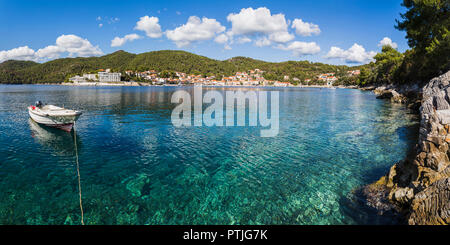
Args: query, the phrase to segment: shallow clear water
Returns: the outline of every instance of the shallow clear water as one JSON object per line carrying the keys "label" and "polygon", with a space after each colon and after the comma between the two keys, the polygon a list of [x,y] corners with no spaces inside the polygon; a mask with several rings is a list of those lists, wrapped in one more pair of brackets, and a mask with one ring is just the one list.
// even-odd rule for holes
{"label": "shallow clear water", "polygon": [[[178,89],[193,90],[185,87],[83,87],[22,85],[11,86],[1,85],[0,90],[0,224],[80,224],[80,214],[73,134],[39,126],[29,119],[26,107],[37,100],[84,111],[76,125],[85,223],[90,224],[370,224],[389,223],[363,207],[352,196],[352,191],[377,179],[387,171],[392,164],[403,158],[416,141],[417,129],[417,118],[403,106],[376,99],[372,93],[345,89],[332,90],[307,88],[263,89],[280,91],[280,134],[273,138],[260,138],[259,127],[173,127],[170,120],[171,110],[176,106],[170,103],[170,95]],[[222,92],[237,88],[206,88]]]}

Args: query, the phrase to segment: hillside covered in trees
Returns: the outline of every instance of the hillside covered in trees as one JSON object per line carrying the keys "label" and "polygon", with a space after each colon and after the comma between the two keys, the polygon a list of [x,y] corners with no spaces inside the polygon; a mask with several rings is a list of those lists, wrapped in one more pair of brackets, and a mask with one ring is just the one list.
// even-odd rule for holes
{"label": "hillside covered in trees", "polygon": [[[29,61],[6,61],[0,64],[0,83],[59,83],[72,76],[107,68],[123,73],[127,70],[139,71],[152,70],[159,72],[172,73],[176,71],[190,74],[221,77],[233,75],[237,72],[258,68],[265,71],[264,77],[269,80],[283,80],[284,76],[289,76],[291,82],[297,84],[292,79],[297,78],[301,81],[308,79],[314,80],[320,73],[334,73],[341,79],[336,84],[364,86],[382,84],[398,84],[413,83],[420,84],[449,70],[450,66],[450,0],[404,0],[403,5],[407,10],[397,22],[396,28],[401,31],[405,31],[410,49],[402,53],[389,46],[384,46],[381,52],[374,57],[375,61],[369,64],[355,67],[337,66],[320,63],[312,63],[308,61],[267,62],[244,57],[236,57],[222,61],[182,51],[163,50],[139,54],[133,54],[122,51],[99,57],[79,58],[63,58],[41,63]],[[354,70],[361,69],[361,76],[346,76],[348,70]]]}
{"label": "hillside covered in trees", "polygon": [[217,77],[232,75],[240,71],[245,71],[258,68],[262,70],[266,71],[265,76],[271,80],[283,80],[283,76],[289,76],[291,79],[295,77],[301,80],[309,78],[314,79],[318,74],[332,72],[339,74],[344,74],[353,68],[346,66],[337,66],[319,63],[312,63],[308,61],[290,61],[278,63],[268,62],[253,59],[245,57],[235,57],[224,61],[216,60],[182,51],[163,50],[139,54],[133,54],[122,51],[118,51],[114,53],[100,57],[78,58],[66,58],[58,59],[42,63],[38,63],[30,61],[6,61],[0,64],[0,83],[58,83],[64,81],[67,77],[88,72],[93,72],[99,69],[109,68],[114,71],[123,72],[129,70],[137,71],[154,70],[161,72],[165,71],[174,72],[182,72],[190,74],[211,76],[214,75]]}

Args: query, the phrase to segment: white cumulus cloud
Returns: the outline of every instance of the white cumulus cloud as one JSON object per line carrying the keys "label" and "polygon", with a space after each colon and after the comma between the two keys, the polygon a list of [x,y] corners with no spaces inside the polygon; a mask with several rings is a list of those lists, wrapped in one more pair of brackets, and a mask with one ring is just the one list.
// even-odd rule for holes
{"label": "white cumulus cloud", "polygon": [[59,58],[61,54],[61,53],[65,52],[65,48],[55,45],[51,45],[44,48],[40,49],[36,52],[36,56],[40,59],[52,59]]}
{"label": "white cumulus cloud", "polygon": [[63,48],[65,52],[69,52],[70,57],[71,56],[78,56],[82,57],[102,55],[103,53],[98,46],[94,46],[87,40],[75,35],[62,35],[57,38],[56,43],[57,46]]}
{"label": "white cumulus cloud", "polygon": [[148,37],[153,38],[157,38],[161,37],[163,33],[160,26],[158,17],[154,17],[144,16],[140,18],[140,20],[135,24],[137,25],[133,28],[136,30],[144,31]]}
{"label": "white cumulus cloud", "polygon": [[379,42],[378,46],[380,47],[385,46],[390,46],[395,49],[398,47],[397,43],[393,42],[390,38],[386,37],[385,37]]}
{"label": "white cumulus cloud", "polygon": [[256,9],[251,8],[241,9],[240,13],[232,13],[228,15],[227,20],[232,23],[232,32],[237,35],[242,35],[258,33],[263,33],[267,34],[287,31],[288,26],[285,19],[285,15],[281,14],[272,15],[269,9],[263,7]]}
{"label": "white cumulus cloud", "polygon": [[228,32],[220,34],[221,35],[216,36],[216,38],[214,40],[216,43],[223,44],[225,50],[231,50],[231,44],[235,43],[234,42],[232,34],[229,30]]}
{"label": "white cumulus cloud", "polygon": [[287,45],[279,45],[278,48],[283,50],[290,51],[292,52],[294,56],[299,56],[310,55],[315,54],[320,52],[320,47],[317,43],[313,42],[305,42],[295,41]]}
{"label": "white cumulus cloud", "polygon": [[221,34],[217,36],[214,40],[216,43],[223,44],[227,43],[229,40],[228,36],[225,34]]}
{"label": "white cumulus cloud", "polygon": [[269,35],[269,40],[279,43],[285,43],[291,41],[295,38],[294,35],[291,34],[287,32],[281,32],[279,33],[273,33]]}
{"label": "white cumulus cloud", "polygon": [[261,37],[263,38],[259,38],[255,41],[255,45],[258,47],[262,47],[271,45],[273,43],[266,37]]}
{"label": "white cumulus cloud", "polygon": [[32,49],[27,46],[24,46],[8,50],[0,51],[0,62],[8,60],[22,60],[43,61],[51,59],[59,58],[63,53],[67,52],[72,57],[76,56],[81,57],[93,56],[102,55],[103,53],[98,46],[94,46],[86,39],[84,39],[75,35],[60,35],[56,41],[56,45],[50,45],[46,47],[40,49],[36,51]]}
{"label": "white cumulus cloud", "polygon": [[250,8],[242,8],[239,13],[232,13],[227,16],[227,20],[232,23],[231,33],[234,35],[259,36],[259,39],[254,43],[258,46],[267,46],[266,44],[270,42],[285,43],[294,39],[294,36],[288,32],[288,24],[284,14],[272,14],[268,8],[262,7],[256,9]]}
{"label": "white cumulus cloud", "polygon": [[[174,29],[166,31],[166,35],[168,39],[174,41],[177,46],[180,47],[187,46],[194,42],[199,41],[208,40],[214,38],[218,34],[224,32],[226,28],[220,24],[217,20],[204,17],[201,19],[196,16],[192,16],[188,19],[187,23]],[[220,37],[218,41],[223,41],[224,37]]]}
{"label": "white cumulus cloud", "polygon": [[136,34],[132,33],[134,34],[129,34],[124,36],[123,38],[119,37],[115,37],[111,42],[111,47],[119,47],[123,45],[127,42],[130,42],[140,38],[142,37],[137,34]]}
{"label": "white cumulus cloud", "polygon": [[247,37],[243,36],[245,37],[240,37],[237,39],[237,43],[241,44],[248,43],[252,41],[249,37]]}
{"label": "white cumulus cloud", "polygon": [[23,46],[21,47],[15,48],[8,50],[0,51],[0,62],[3,62],[7,60],[36,60],[36,58],[35,51],[27,46]]}
{"label": "white cumulus cloud", "polygon": [[366,51],[364,47],[356,43],[352,46],[352,47],[347,50],[344,50],[338,47],[331,47],[330,51],[328,53],[325,57],[331,59],[336,58],[344,60],[348,63],[367,63],[373,61],[373,57],[377,54],[373,51]]}
{"label": "white cumulus cloud", "polygon": [[303,22],[302,19],[295,19],[292,24],[292,29],[293,27],[296,31],[295,32],[299,35],[304,36],[308,36],[317,35],[321,33],[321,31],[318,25],[311,23]]}

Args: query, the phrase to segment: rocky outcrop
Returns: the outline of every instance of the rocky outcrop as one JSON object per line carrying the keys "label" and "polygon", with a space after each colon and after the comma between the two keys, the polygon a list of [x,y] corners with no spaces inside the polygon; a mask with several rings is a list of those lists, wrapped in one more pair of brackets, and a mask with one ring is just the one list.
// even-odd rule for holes
{"label": "rocky outcrop", "polygon": [[409,219],[409,224],[413,225],[418,224],[418,225],[427,224],[450,224],[450,178],[444,178],[435,182],[427,188],[417,194],[413,200],[411,206],[411,213]]}
{"label": "rocky outcrop", "polygon": [[367,197],[369,206],[384,210],[394,209],[405,214],[409,224],[415,225],[444,224],[450,224],[450,103],[450,71],[445,74],[432,80],[422,89],[423,95],[420,111],[420,120],[419,141],[413,154],[404,160],[397,163],[391,168],[388,174],[372,185],[365,187],[363,191]]}
{"label": "rocky outcrop", "polygon": [[421,95],[419,86],[415,85],[383,85],[374,88],[373,91],[377,95],[377,99],[389,99],[395,103],[406,103],[411,104],[418,103],[420,104]]}

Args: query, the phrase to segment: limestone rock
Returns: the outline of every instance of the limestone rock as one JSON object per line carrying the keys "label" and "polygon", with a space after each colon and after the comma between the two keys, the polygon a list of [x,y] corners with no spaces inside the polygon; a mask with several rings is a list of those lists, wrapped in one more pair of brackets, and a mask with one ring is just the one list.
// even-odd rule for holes
{"label": "limestone rock", "polygon": [[[380,86],[374,89],[374,93],[377,95],[377,99],[389,99],[392,101],[390,102],[399,103],[409,103],[409,102],[413,103],[417,102],[417,97],[419,93],[419,89],[416,85],[412,86],[404,86],[406,85],[396,87],[391,85],[383,85],[385,86]],[[414,107],[414,106],[418,108],[418,104],[412,106]]]}
{"label": "limestone rock", "polygon": [[380,95],[384,93],[386,90],[387,89],[386,86],[378,86],[380,87],[373,88],[373,90],[376,95]]}
{"label": "limestone rock", "polygon": [[376,94],[380,94],[377,97],[377,99],[389,99],[393,102],[398,103],[404,103],[407,101],[405,97],[393,89],[388,89],[390,90],[377,90]]}
{"label": "limestone rock", "polygon": [[450,223],[450,177],[445,179],[440,179],[424,190],[415,195],[415,197],[411,205],[411,214],[407,222],[412,225],[425,225],[448,224]]}
{"label": "limestone rock", "polygon": [[392,193],[392,197],[391,198],[397,202],[403,205],[407,204],[412,200],[414,196],[414,192],[412,188],[407,187],[405,188],[398,188]]}
{"label": "limestone rock", "polygon": [[446,125],[450,124],[450,109],[443,109],[441,110],[437,110],[436,113],[437,113],[440,124],[445,125]]}
{"label": "limestone rock", "polygon": [[445,93],[440,93],[433,97],[433,103],[437,111],[438,110],[446,110],[450,109],[450,106],[447,101],[445,97]]}

